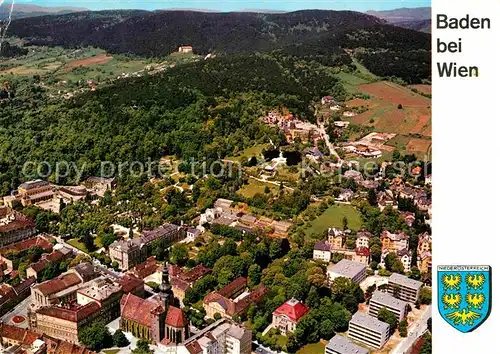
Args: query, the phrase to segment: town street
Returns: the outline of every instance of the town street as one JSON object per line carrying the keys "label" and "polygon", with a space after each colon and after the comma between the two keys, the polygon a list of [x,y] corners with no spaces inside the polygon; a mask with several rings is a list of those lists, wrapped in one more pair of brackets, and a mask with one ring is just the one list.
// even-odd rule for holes
{"label": "town street", "polygon": [[414,342],[422,335],[427,331],[427,320],[431,317],[432,313],[432,305],[429,305],[418,321],[408,328],[408,337],[407,337],[399,343],[400,344],[389,353],[394,354],[407,354],[411,349]]}

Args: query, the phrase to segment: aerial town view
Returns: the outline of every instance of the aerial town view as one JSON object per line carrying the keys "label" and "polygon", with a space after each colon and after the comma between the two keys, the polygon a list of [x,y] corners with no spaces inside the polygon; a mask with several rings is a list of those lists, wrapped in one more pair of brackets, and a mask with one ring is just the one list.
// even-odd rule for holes
{"label": "aerial town view", "polygon": [[245,7],[198,10],[185,0],[184,9],[147,8],[132,0],[125,10],[118,0],[105,0],[82,8],[78,2],[0,0],[0,353],[18,354],[267,354],[430,354],[432,350],[432,273],[431,44],[429,7],[385,9],[372,2],[348,11],[335,9],[311,10],[316,5],[270,10],[241,10]]}

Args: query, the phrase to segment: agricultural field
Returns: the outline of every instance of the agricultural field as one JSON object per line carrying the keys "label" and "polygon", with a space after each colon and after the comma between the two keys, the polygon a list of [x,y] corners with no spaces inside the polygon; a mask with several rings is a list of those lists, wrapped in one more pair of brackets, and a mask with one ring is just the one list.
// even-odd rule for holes
{"label": "agricultural field", "polygon": [[32,76],[39,75],[43,87],[59,93],[71,92],[79,88],[88,88],[87,84],[88,80],[94,81],[97,85],[106,83],[121,77],[136,76],[142,75],[144,71],[162,70],[184,62],[194,61],[199,59],[197,55],[173,53],[163,60],[159,59],[156,63],[148,59],[135,57],[131,58],[124,55],[116,55],[112,56],[103,50],[89,47],[80,49],[66,49],[59,47],[34,47],[26,47],[30,50],[27,55],[7,60],[0,64],[0,79],[9,80],[14,76]]}
{"label": "agricultural field", "polygon": [[[393,133],[399,134],[386,144],[394,147],[402,152],[411,153],[421,157],[429,153],[432,132],[431,117],[431,99],[413,91],[406,87],[390,82],[381,81],[374,83],[360,84],[356,87],[363,93],[369,95],[370,99],[354,99],[345,103],[350,107],[367,107],[367,111],[349,119],[353,124],[372,126],[376,132]],[[430,85],[416,85],[419,87],[423,86],[426,90],[430,91]]]}
{"label": "agricultural field", "polygon": [[352,206],[347,204],[336,204],[331,206],[322,214],[311,222],[311,227],[305,230],[306,235],[310,235],[314,233],[322,233],[330,227],[343,228],[343,219],[346,218],[348,222],[348,227],[352,230],[360,230],[362,222],[360,213]]}
{"label": "agricultural field", "polygon": [[431,95],[432,93],[432,86],[427,84],[421,84],[419,85],[410,85],[409,87],[413,90],[415,90],[420,93],[426,95]]}

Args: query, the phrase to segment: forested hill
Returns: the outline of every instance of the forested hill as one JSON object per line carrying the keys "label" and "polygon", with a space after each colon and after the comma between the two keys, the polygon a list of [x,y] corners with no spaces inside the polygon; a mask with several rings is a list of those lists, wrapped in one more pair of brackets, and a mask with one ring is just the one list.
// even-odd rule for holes
{"label": "forested hill", "polygon": [[128,53],[144,56],[160,56],[167,55],[174,51],[181,45],[192,45],[196,53],[203,54],[215,51],[228,53],[241,52],[268,51],[299,43],[314,43],[324,38],[332,38],[341,33],[359,30],[368,30],[374,26],[387,26],[388,30],[400,33],[411,42],[416,43],[422,49],[428,45],[428,36],[386,25],[384,20],[363,13],[348,11],[305,10],[295,12],[274,14],[270,13],[208,13],[189,11],[157,11],[153,12],[135,11],[114,11],[84,12],[55,16],[46,16],[13,21],[9,33],[24,38],[34,44],[59,45],[73,47],[90,45],[102,48],[111,52]]}

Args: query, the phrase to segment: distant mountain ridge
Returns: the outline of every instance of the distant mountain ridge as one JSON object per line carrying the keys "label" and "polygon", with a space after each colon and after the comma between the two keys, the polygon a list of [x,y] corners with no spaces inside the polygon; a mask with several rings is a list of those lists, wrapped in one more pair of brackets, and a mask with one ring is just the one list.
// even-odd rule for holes
{"label": "distant mountain ridge", "polygon": [[[12,15],[13,19],[26,18],[39,16],[52,15],[56,15],[72,13],[76,12],[89,11],[88,9],[80,7],[65,6],[55,7],[47,7],[35,5],[27,4],[19,4],[15,3],[14,6],[14,10]],[[7,18],[10,10],[11,4],[5,4],[0,6],[0,20]]]}
{"label": "distant mountain ridge", "polygon": [[403,8],[385,11],[367,11],[366,13],[377,17],[386,20],[387,22],[399,27],[411,29],[427,33],[431,33],[432,27],[431,20],[432,12],[430,7],[423,7],[419,8]]}

